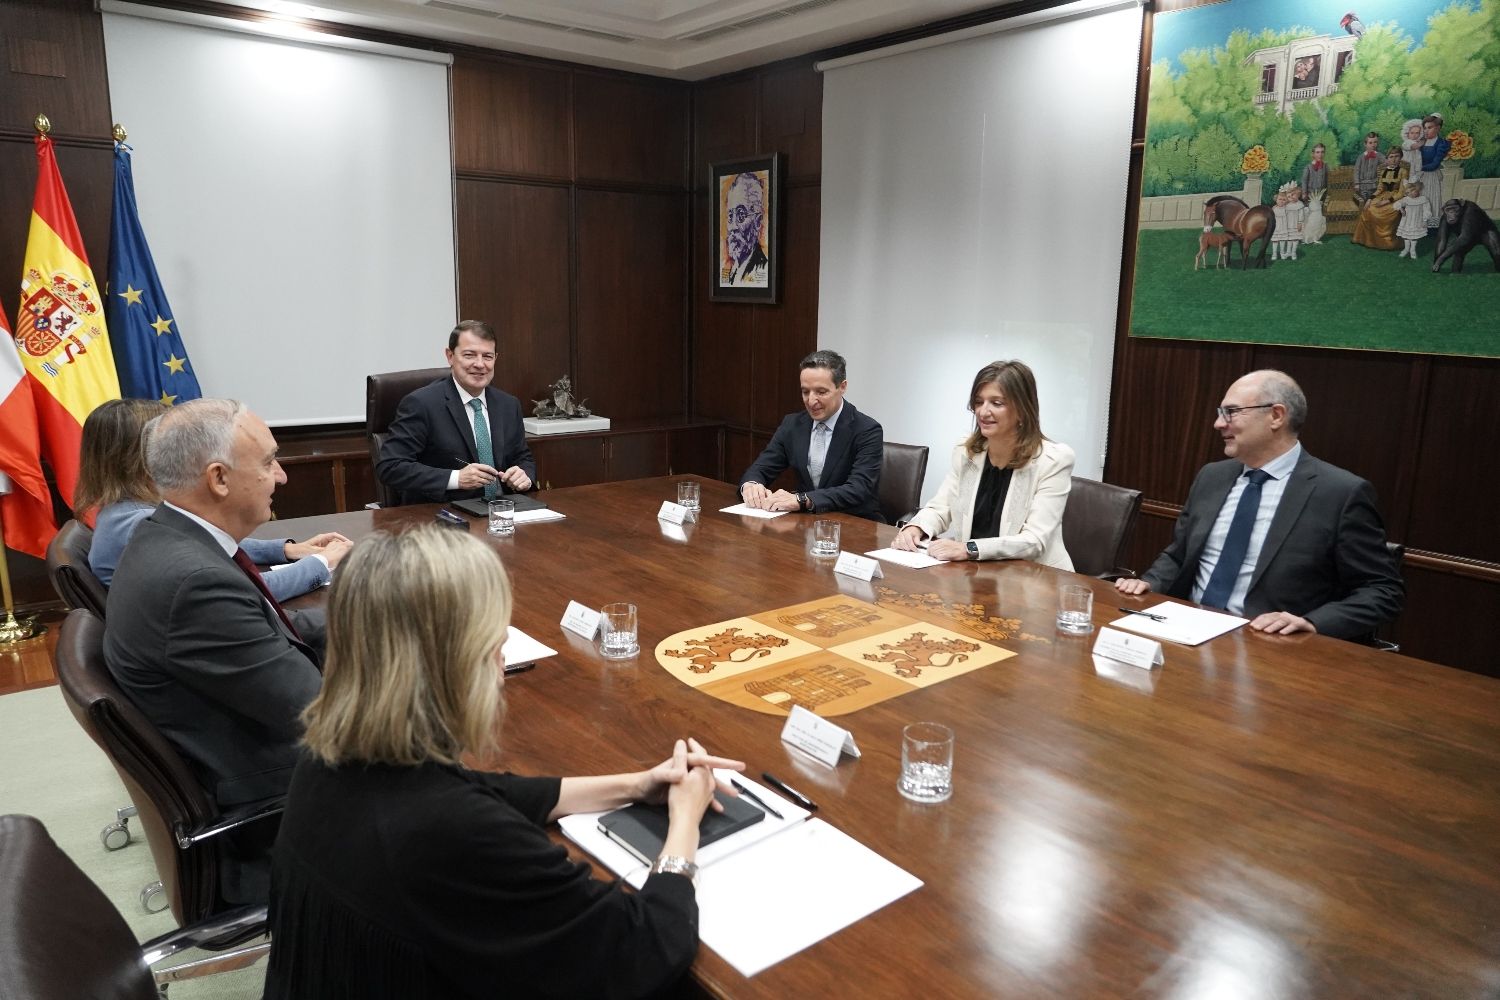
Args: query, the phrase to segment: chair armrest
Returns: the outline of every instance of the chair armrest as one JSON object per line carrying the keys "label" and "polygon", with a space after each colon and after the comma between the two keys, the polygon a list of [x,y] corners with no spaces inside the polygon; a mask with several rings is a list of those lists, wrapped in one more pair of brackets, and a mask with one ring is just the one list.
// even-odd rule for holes
{"label": "chair armrest", "polygon": [[178,827],[174,832],[178,847],[185,850],[199,842],[245,825],[284,812],[286,798],[282,796],[254,806],[223,813],[215,823],[189,829]]}
{"label": "chair armrest", "polygon": [[144,963],[149,966],[180,952],[192,948],[216,950],[266,932],[268,908],[265,904],[238,908],[196,924],[177,929],[142,943]]}
{"label": "chair armrest", "polygon": [[1129,579],[1136,578],[1137,574],[1133,571],[1129,569],[1121,567],[1117,567],[1114,569],[1104,573],[1098,574],[1096,578],[1109,582],[1113,582],[1119,579]]}

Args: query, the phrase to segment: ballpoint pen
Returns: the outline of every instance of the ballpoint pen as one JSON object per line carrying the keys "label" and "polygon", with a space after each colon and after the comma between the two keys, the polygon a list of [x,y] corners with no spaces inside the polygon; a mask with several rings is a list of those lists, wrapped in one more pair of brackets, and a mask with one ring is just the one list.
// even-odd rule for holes
{"label": "ballpoint pen", "polygon": [[1167,620],[1166,616],[1152,613],[1147,611],[1137,610],[1120,607],[1116,610],[1129,614],[1144,616],[1158,622],[1163,622]]}
{"label": "ballpoint pen", "polygon": [[783,815],[768,804],[754,792],[736,779],[731,778],[730,783],[741,795],[753,802],[767,813],[778,819],[785,819]]}
{"label": "ballpoint pen", "polygon": [[797,804],[809,810],[816,810],[818,807],[816,803],[777,778],[769,772],[763,772],[762,777],[766,782],[793,799]]}

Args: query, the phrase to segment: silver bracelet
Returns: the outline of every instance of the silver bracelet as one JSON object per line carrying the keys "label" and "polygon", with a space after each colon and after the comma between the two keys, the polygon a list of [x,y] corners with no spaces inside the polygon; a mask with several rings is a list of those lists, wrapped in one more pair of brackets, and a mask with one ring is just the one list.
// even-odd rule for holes
{"label": "silver bracelet", "polygon": [[657,859],[652,869],[653,874],[667,873],[683,875],[691,880],[695,880],[699,869],[698,864],[681,856],[673,855],[663,855]]}

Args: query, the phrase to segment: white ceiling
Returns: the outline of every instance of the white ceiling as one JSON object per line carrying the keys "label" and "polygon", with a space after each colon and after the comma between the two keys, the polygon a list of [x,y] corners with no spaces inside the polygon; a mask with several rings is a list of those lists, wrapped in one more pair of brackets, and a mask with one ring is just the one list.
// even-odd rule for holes
{"label": "white ceiling", "polygon": [[482,47],[687,80],[696,80],[804,54],[998,5],[996,0],[673,0],[331,0],[236,0],[235,5],[291,18],[335,22]]}

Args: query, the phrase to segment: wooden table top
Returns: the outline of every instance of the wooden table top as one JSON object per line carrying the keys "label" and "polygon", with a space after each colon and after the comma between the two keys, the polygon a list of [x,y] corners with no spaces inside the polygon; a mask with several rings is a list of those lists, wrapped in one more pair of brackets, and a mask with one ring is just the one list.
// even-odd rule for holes
{"label": "wooden table top", "polygon": [[[804,553],[813,518],[797,514],[762,522],[716,512],[737,500],[730,485],[701,479],[704,514],[674,541],[655,518],[677,479],[662,478],[551,491],[543,496],[567,521],[520,526],[513,538],[491,540],[516,584],[515,624],[561,653],[507,683],[506,766],[524,774],[606,774],[656,763],[677,736],[696,736],[716,752],[746,759],[751,774],[772,770],[820,802],[819,816],[921,878],[924,887],[748,981],[704,947],[693,974],[713,994],[736,997],[822,996],[1494,997],[1500,990],[1500,682],[1320,636],[1270,637],[1241,629],[1195,648],[1167,645],[1160,670],[1097,673],[1087,638],[1055,631],[1056,585],[1083,581],[1096,589],[1095,624],[1113,621],[1123,600],[1109,584],[1023,562],[959,563],[919,571],[884,565],[889,588],[981,604],[1039,639],[996,642],[1018,656],[836,719],[852,731],[864,755],[829,769],[803,762],[778,740],[782,719],[726,704],[674,680],[652,657],[657,642],[680,630],[843,592],[870,599],[863,586]],[[896,792],[901,727],[916,720],[943,722],[957,731],[953,798],[940,805],[914,805]],[[557,624],[570,598],[592,607],[623,599],[639,605],[641,656],[613,663]],[[272,522],[258,533],[273,538],[335,528],[352,537],[433,518],[433,505]],[[888,543],[894,528],[843,516],[843,548],[860,552]]]}

